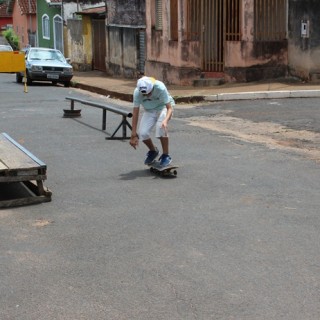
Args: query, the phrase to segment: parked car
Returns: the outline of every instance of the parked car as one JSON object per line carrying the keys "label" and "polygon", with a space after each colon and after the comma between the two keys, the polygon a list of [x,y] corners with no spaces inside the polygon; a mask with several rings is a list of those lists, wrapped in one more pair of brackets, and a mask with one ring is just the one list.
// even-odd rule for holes
{"label": "parked car", "polygon": [[12,47],[9,45],[0,45],[0,51],[13,51]]}
{"label": "parked car", "polygon": [[[70,82],[73,76],[73,69],[61,52],[59,50],[46,48],[35,47],[31,47],[25,50],[26,58],[26,80],[28,85],[32,84],[33,81],[50,81],[54,84],[63,83],[65,87],[70,87]],[[23,79],[24,75],[22,72],[16,73],[16,82],[21,83]]]}

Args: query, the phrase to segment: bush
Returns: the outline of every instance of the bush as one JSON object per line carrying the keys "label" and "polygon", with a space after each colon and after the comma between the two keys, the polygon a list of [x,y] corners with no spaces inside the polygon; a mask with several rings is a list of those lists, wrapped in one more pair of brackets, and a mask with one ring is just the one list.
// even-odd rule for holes
{"label": "bush", "polygon": [[13,49],[14,50],[19,50],[19,37],[15,34],[14,30],[10,28],[11,29],[6,30],[2,32],[3,35],[6,39]]}

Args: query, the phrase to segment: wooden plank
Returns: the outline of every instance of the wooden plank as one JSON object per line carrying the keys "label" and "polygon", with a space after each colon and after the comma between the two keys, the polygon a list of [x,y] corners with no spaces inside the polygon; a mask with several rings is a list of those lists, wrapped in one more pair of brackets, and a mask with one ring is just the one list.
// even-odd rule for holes
{"label": "wooden plank", "polygon": [[46,188],[46,190],[39,190],[38,186],[31,182],[24,183],[20,182],[15,182],[11,183],[0,183],[0,208],[5,208],[26,205],[34,204],[51,201],[52,192]]}
{"label": "wooden plank", "polygon": [[46,180],[46,175],[33,175],[28,176],[0,176],[0,183],[5,182],[20,182],[34,180]]}
{"label": "wooden plank", "polygon": [[8,169],[17,169],[22,168],[26,169],[30,168],[33,169],[38,167],[39,165],[28,156],[19,149],[8,140],[5,136],[1,134],[0,137],[0,157],[1,161],[7,168]]}
{"label": "wooden plank", "polygon": [[1,161],[1,160],[0,158],[0,170],[4,170],[9,168]]}
{"label": "wooden plank", "polygon": [[42,161],[37,158],[22,146],[15,141],[3,132],[0,136],[0,159],[2,163],[10,169],[35,169],[41,167],[46,168],[46,165]]}
{"label": "wooden plank", "polygon": [[34,161],[40,166],[42,167],[46,167],[46,164],[39,159],[29,151],[26,149],[21,145],[13,139],[7,134],[6,133],[2,133],[9,141],[17,147]]}
{"label": "wooden plank", "polygon": [[0,201],[0,208],[5,208],[21,206],[35,204],[37,204],[45,202],[49,202],[51,201],[51,197],[43,196],[29,196],[31,197],[12,199],[13,200],[8,200]]}

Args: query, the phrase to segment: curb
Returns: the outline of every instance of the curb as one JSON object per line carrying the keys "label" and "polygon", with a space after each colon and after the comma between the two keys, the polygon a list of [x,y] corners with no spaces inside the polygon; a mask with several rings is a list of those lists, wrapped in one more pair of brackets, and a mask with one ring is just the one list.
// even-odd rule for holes
{"label": "curb", "polygon": [[110,91],[106,89],[93,86],[85,84],[75,82],[71,82],[71,85],[72,87],[84,90],[95,93],[107,96],[109,95],[112,98],[119,99],[124,101],[133,102],[133,95],[131,94],[120,93],[118,92]]}
{"label": "curb", "polygon": [[320,90],[292,90],[290,91],[267,91],[253,92],[231,93],[224,93],[212,95],[205,96],[203,100],[210,101],[220,101],[243,100],[269,99],[293,98],[320,98]]}
{"label": "curb", "polygon": [[[222,101],[245,100],[273,99],[292,98],[320,98],[320,90],[292,90],[288,91],[262,91],[252,92],[230,93],[222,93],[210,95],[202,96],[172,96],[177,104],[182,103],[195,103],[204,101],[217,102]],[[71,87],[77,88],[103,95],[109,96],[112,98],[118,99],[129,102],[133,102],[133,95],[114,91],[85,84],[71,81]]]}
{"label": "curb", "polygon": [[[71,85],[72,87],[80,89],[99,94],[107,96],[109,95],[112,98],[118,99],[129,102],[133,102],[133,94],[124,94],[126,93],[117,92],[98,87],[85,84],[73,81],[71,81]],[[194,103],[198,102],[205,101],[205,96],[173,96],[175,103]]]}

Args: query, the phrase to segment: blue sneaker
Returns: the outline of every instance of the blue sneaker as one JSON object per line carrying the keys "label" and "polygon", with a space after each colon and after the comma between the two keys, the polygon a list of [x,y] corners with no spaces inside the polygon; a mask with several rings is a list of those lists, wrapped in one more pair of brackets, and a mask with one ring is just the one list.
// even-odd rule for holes
{"label": "blue sneaker", "polygon": [[163,167],[170,166],[168,165],[172,162],[172,158],[167,154],[162,154],[160,158],[159,157],[160,164],[158,164],[162,167]]}
{"label": "blue sneaker", "polygon": [[159,154],[159,152],[157,148],[153,151],[148,151],[144,164],[147,165],[151,165],[155,160]]}

